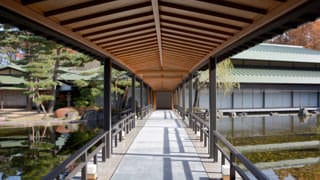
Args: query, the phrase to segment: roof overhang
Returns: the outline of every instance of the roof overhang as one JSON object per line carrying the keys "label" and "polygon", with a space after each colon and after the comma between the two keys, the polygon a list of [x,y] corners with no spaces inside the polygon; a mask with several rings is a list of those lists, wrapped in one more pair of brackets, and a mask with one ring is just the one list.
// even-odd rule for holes
{"label": "roof overhang", "polygon": [[320,1],[296,0],[263,0],[259,1],[243,0],[239,1],[233,0],[228,1],[192,0],[120,0],[116,1],[110,0],[97,0],[93,1],[87,0],[68,1],[62,0],[2,0],[0,5],[1,9],[1,19],[10,21],[19,26],[27,27],[36,33],[40,33],[74,48],[90,54],[99,59],[110,58],[118,65],[136,74],[155,90],[172,90],[192,72],[204,66],[210,57],[218,58],[218,61],[231,56],[254,45],[307,21],[315,19],[319,16]]}

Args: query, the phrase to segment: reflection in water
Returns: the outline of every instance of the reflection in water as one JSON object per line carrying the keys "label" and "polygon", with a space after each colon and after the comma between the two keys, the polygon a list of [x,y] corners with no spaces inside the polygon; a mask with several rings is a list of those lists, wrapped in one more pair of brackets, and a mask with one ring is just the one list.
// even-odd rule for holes
{"label": "reflection in water", "polygon": [[[62,155],[64,145],[68,143],[68,137],[77,132],[84,131],[83,128],[79,128],[79,124],[67,124],[69,125],[57,126],[36,127],[22,128],[0,128],[0,179],[5,179],[9,177],[16,176],[23,179],[39,179],[64,160],[68,156]],[[79,144],[80,140],[81,140],[88,136],[85,133],[85,137],[80,135],[78,139],[73,138]],[[72,146],[72,144],[68,144],[68,146]]]}
{"label": "reflection in water", "polygon": [[218,130],[228,138],[243,137],[265,136],[278,135],[300,134],[307,133],[317,133],[320,128],[320,123],[319,116],[309,116],[304,119],[300,120],[298,116],[288,115],[286,116],[275,116],[253,117],[239,117],[233,118],[225,117],[221,120],[217,122]]}
{"label": "reflection in water", "polygon": [[[225,117],[217,123],[218,130],[223,134],[236,146],[264,144],[280,143],[317,140],[320,141],[320,116],[318,115],[307,116],[302,118],[292,115],[278,115],[280,116],[248,117],[241,117],[231,118]],[[263,169],[263,172],[269,177],[273,179],[320,179],[320,164],[319,162],[320,154],[319,148],[314,149],[294,150],[285,150],[258,152],[244,154],[258,166],[262,168],[264,164],[268,165],[264,167],[274,167],[270,164],[274,164],[275,169]],[[311,161],[316,164],[310,164]]]}

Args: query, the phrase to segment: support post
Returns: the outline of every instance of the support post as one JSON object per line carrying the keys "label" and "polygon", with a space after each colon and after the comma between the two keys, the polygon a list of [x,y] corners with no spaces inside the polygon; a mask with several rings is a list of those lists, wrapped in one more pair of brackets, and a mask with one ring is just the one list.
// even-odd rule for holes
{"label": "support post", "polygon": [[103,160],[105,160],[105,158],[109,158],[111,157],[112,147],[112,143],[111,116],[111,72],[112,64],[110,59],[108,58],[107,57],[104,61],[104,121],[103,125],[104,131],[108,132],[105,139],[105,146],[103,149]]}
{"label": "support post", "polygon": [[192,126],[192,118],[191,113],[193,112],[192,108],[193,110],[192,97],[192,79],[193,75],[191,73],[189,80],[189,128],[193,127]]}
{"label": "support post", "polygon": [[213,131],[216,131],[216,86],[216,67],[217,59],[211,57],[209,63],[209,103],[210,111],[209,130],[209,154],[211,158],[213,158],[217,163],[218,157],[217,148],[215,148],[215,145],[217,141],[215,136],[214,135]]}
{"label": "support post", "polygon": [[143,111],[142,113],[143,105],[143,82],[144,81],[140,80],[140,119],[143,119]]}
{"label": "support post", "polygon": [[132,77],[132,106],[131,104],[132,108],[132,113],[134,113],[133,122],[133,128],[135,127],[136,113],[136,102],[135,104],[136,100],[135,88],[136,90],[135,86],[136,82],[136,77],[134,74]]}
{"label": "support post", "polygon": [[265,98],[266,100],[265,96],[266,98],[265,88],[262,93],[263,93],[262,96],[263,100],[262,98],[262,107],[265,108],[266,108],[266,103]]}
{"label": "support post", "polygon": [[146,100],[147,104],[146,104],[148,107],[149,103],[149,87],[150,86],[146,85]]}
{"label": "support post", "polygon": [[182,120],[185,120],[185,90],[184,81],[182,84],[182,107],[183,109]]}
{"label": "support post", "polygon": [[317,107],[320,107],[320,92],[318,90],[317,95]]}

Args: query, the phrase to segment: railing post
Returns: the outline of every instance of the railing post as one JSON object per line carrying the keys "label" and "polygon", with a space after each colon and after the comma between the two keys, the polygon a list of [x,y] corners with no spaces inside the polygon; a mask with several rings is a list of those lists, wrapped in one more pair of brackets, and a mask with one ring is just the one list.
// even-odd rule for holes
{"label": "railing post", "polygon": [[213,131],[216,131],[216,86],[216,67],[217,59],[211,57],[209,63],[209,104],[210,110],[209,129],[209,153],[210,157],[214,159],[214,161],[217,161],[218,159],[218,153],[216,148],[215,147],[216,142],[217,142],[216,138],[213,133]]}
{"label": "railing post", "polygon": [[82,156],[82,162],[86,164],[85,165],[81,170],[81,180],[87,180],[87,152],[85,152]]}
{"label": "railing post", "polygon": [[189,128],[193,127],[192,126],[192,120],[191,113],[193,112],[192,108],[193,110],[192,97],[192,79],[193,75],[191,73],[189,80]]}
{"label": "railing post", "polygon": [[103,153],[107,159],[111,157],[112,140],[112,136],[111,113],[111,76],[112,63],[110,59],[108,58],[106,58],[104,62],[104,131],[108,132],[105,139],[105,147]]}
{"label": "railing post", "polygon": [[230,167],[230,178],[231,180],[235,180],[236,176],[236,171],[234,166],[235,160],[235,156],[233,152],[230,152],[230,163],[229,161]]}

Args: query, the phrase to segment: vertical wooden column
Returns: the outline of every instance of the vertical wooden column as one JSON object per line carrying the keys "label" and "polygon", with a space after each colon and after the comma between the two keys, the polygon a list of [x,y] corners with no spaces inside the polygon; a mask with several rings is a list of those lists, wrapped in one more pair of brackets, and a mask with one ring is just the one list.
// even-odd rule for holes
{"label": "vertical wooden column", "polygon": [[[185,112],[185,85],[183,81],[182,86],[182,104],[183,112]],[[185,113],[183,113],[182,121],[183,120],[185,120]]]}
{"label": "vertical wooden column", "polygon": [[143,82],[144,81],[140,80],[140,119],[143,119],[143,110],[142,112],[143,106]]}
{"label": "vertical wooden column", "polygon": [[135,88],[136,89],[135,87],[136,83],[136,77],[133,73],[132,80],[132,106],[131,104],[132,108],[132,112],[134,113],[134,118],[133,122],[134,121],[133,125],[135,128],[136,113],[137,113],[136,110],[136,102],[135,104],[136,100]]}
{"label": "vertical wooden column", "polygon": [[193,111],[192,96],[192,80],[193,76],[191,73],[189,80],[189,113],[188,111],[189,115],[189,128],[193,127],[191,126],[192,124],[192,118],[191,114]]}
{"label": "vertical wooden column", "polygon": [[146,83],[146,101],[147,105],[146,103],[147,107],[149,104],[149,87]]}
{"label": "vertical wooden column", "polygon": [[112,142],[111,115],[111,82],[112,74],[111,76],[112,65],[111,60],[108,58],[107,57],[104,61],[104,120],[103,127],[104,131],[109,132],[106,136],[105,139],[105,146],[103,149],[103,160],[104,160],[111,157],[112,147]]}
{"label": "vertical wooden column", "polygon": [[217,141],[215,136],[214,135],[213,131],[217,130],[216,129],[216,84],[216,62],[217,62],[216,58],[210,58],[209,65],[209,107],[210,111],[209,130],[209,153],[210,157],[214,159],[214,161],[217,161],[218,154],[215,145]]}

